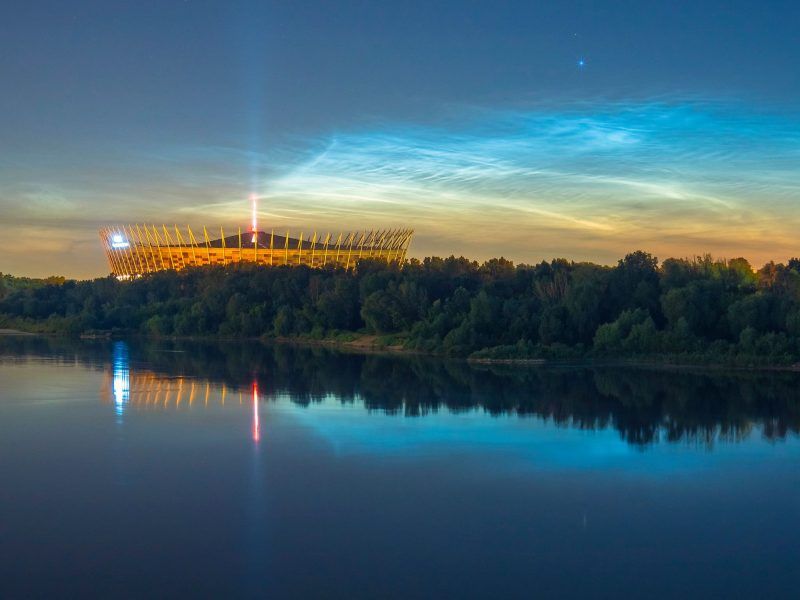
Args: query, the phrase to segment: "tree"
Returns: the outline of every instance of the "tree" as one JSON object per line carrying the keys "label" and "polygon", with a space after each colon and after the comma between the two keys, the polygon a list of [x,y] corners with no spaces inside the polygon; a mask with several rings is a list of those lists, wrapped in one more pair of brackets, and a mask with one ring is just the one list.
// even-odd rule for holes
{"label": "tree", "polygon": [[363,303],[360,313],[368,329],[375,333],[392,333],[400,330],[404,324],[402,305],[396,295],[390,291],[379,291],[374,292],[367,297]]}
{"label": "tree", "polygon": [[648,253],[641,251],[637,251],[625,256],[612,271],[609,282],[609,300],[612,312],[624,310],[641,308],[647,310],[652,315],[660,317],[658,262],[657,258]]}
{"label": "tree", "polygon": [[292,331],[292,309],[288,306],[284,305],[279,308],[274,320],[273,329],[276,336],[288,336]]}

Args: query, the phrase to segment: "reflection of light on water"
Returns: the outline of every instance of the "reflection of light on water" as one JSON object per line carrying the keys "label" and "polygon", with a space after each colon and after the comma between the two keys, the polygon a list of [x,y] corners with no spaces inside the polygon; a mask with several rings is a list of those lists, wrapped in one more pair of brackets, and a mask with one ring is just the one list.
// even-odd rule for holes
{"label": "reflection of light on water", "polygon": [[[229,389],[226,384],[216,385],[209,380],[198,380],[192,377],[163,375],[143,369],[130,369],[129,348],[124,342],[116,342],[113,346],[110,372],[106,371],[105,378],[101,392],[101,400],[105,403],[113,405],[119,424],[124,413],[130,416],[130,411],[175,409],[182,410],[206,409],[230,405],[231,393],[239,397],[238,404],[247,410],[245,403],[247,385]],[[252,441],[259,442],[261,437],[260,424],[260,408],[261,398],[257,382],[253,381],[249,386],[252,397],[252,407],[250,415]]]}
{"label": "reflection of light on water", "polygon": [[115,342],[113,350],[113,395],[115,410],[118,415],[122,415],[126,404],[128,403],[130,395],[130,383],[129,366],[128,349],[124,342]]}
{"label": "reflection of light on water", "polygon": [[253,441],[258,442],[260,438],[260,426],[259,422],[258,399],[258,387],[256,382],[254,381],[252,395],[253,393]]}

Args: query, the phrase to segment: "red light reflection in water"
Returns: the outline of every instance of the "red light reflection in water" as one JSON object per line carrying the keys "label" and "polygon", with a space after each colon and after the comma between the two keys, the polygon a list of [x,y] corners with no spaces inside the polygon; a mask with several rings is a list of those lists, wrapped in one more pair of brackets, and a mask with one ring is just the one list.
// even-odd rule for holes
{"label": "red light reflection in water", "polygon": [[253,440],[257,443],[260,439],[260,426],[259,422],[258,397],[258,389],[257,384],[258,383],[254,382],[252,391],[253,399]]}

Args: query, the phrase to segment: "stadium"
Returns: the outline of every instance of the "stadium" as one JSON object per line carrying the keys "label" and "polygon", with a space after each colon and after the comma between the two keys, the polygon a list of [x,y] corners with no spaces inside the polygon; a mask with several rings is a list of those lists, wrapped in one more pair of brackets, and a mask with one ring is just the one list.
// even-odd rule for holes
{"label": "stadium", "polygon": [[121,280],[163,270],[178,270],[193,266],[226,265],[245,262],[269,266],[306,266],[316,268],[332,265],[349,269],[355,267],[360,259],[375,259],[399,263],[403,262],[414,231],[405,229],[340,233],[334,238],[331,233],[319,237],[316,232],[306,237],[303,232],[293,238],[288,230],[282,233],[259,231],[256,225],[256,209],[254,200],[252,228],[244,234],[240,227],[236,234],[226,236],[224,229],[220,227],[219,237],[211,238],[205,226],[199,240],[188,225],[184,233],[177,227],[135,224],[107,227],[100,230],[100,236],[112,273]]}

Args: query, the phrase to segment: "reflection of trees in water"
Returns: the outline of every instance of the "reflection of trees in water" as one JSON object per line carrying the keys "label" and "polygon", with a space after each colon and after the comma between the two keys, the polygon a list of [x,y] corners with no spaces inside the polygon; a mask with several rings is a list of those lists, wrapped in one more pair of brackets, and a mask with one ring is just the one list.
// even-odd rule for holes
{"label": "reflection of trees in water", "polygon": [[[754,427],[759,427],[767,439],[775,440],[800,431],[800,374],[781,372],[708,372],[579,366],[535,368],[508,365],[474,366],[462,361],[447,361],[428,357],[342,354],[319,348],[303,348],[285,345],[269,346],[254,342],[207,343],[183,341],[155,343],[132,339],[129,343],[132,370],[138,365],[166,375],[200,377],[236,388],[256,381],[266,400],[278,393],[288,393],[293,401],[304,406],[333,397],[345,403],[362,402],[366,409],[417,417],[444,409],[454,412],[482,409],[492,415],[512,414],[535,416],[561,426],[591,430],[613,426],[629,444],[644,445],[659,441],[688,441],[711,446],[715,440],[738,441],[750,435]],[[42,356],[103,366],[111,360],[110,342],[80,343],[38,337],[0,338],[0,357]]]}

